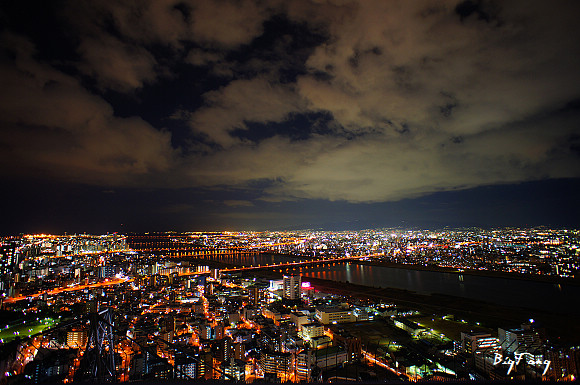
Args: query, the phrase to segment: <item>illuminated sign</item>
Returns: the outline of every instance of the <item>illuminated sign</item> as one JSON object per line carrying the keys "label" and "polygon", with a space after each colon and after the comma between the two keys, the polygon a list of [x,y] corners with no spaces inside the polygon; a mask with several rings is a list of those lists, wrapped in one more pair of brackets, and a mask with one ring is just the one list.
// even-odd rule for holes
{"label": "illuminated sign", "polygon": [[309,282],[302,282],[302,285],[301,283],[302,288],[309,288],[311,287],[311,283]]}

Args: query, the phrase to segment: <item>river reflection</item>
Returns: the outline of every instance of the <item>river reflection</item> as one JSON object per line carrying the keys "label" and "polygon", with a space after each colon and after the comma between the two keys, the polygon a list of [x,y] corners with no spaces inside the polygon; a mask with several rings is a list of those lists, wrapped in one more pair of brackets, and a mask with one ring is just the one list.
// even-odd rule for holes
{"label": "river reflection", "polygon": [[[478,276],[445,272],[436,272],[365,265],[349,262],[345,262],[323,267],[302,267],[289,270],[307,277],[312,277],[341,282],[347,282],[374,287],[389,287],[407,290],[425,294],[436,293],[474,299],[507,306],[516,306],[547,311],[555,313],[580,315],[580,307],[575,305],[580,297],[580,286],[549,283]],[[258,266],[300,261],[305,260],[297,257],[274,254],[213,255],[212,260],[242,266]]]}

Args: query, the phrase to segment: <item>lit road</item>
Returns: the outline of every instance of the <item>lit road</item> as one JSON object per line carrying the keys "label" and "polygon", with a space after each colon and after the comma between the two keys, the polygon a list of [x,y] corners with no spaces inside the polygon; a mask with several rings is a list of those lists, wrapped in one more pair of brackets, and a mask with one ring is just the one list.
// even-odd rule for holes
{"label": "lit road", "polygon": [[71,287],[62,287],[54,289],[49,291],[45,291],[37,293],[24,296],[6,298],[4,301],[5,304],[11,303],[31,298],[35,298],[40,296],[46,293],[48,295],[53,295],[65,292],[69,292],[87,289],[89,289],[110,286],[133,281],[133,278],[119,278],[110,280],[92,284],[84,285],[79,285]]}
{"label": "lit road", "polygon": [[362,350],[363,354],[366,359],[372,363],[373,363],[386,369],[400,376],[405,376],[410,379],[414,379],[405,373],[400,372],[388,365],[386,362],[379,358],[377,358],[371,354],[366,351]]}
{"label": "lit road", "polygon": [[[104,254],[106,255],[120,253],[134,252],[130,249],[119,249],[117,250],[108,250],[94,251],[90,251],[82,252],[74,254],[52,255],[40,255],[39,258],[47,258],[52,259],[59,258],[70,258],[74,259],[79,257],[94,256]],[[39,257],[34,257],[37,258]]]}

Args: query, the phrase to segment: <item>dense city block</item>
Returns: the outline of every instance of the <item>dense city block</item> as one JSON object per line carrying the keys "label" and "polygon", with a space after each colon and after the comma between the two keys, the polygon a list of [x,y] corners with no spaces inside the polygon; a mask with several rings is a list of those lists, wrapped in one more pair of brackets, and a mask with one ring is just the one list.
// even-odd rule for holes
{"label": "dense city block", "polygon": [[[579,341],[556,332],[524,310],[491,321],[485,309],[466,313],[459,305],[434,307],[415,299],[408,300],[419,288],[388,296],[380,293],[390,285],[371,285],[369,281],[353,282],[351,270],[393,268],[399,274],[424,271],[450,276],[463,286],[464,276],[482,274],[485,279],[514,279],[560,288],[578,287],[580,252],[580,231],[541,229],[467,229],[432,231],[382,229],[353,232],[298,231],[290,232],[211,232],[86,235],[23,235],[2,238],[0,267],[1,313],[0,377],[13,383],[72,382],[88,378],[121,382],[152,379],[207,379],[278,382],[353,381],[405,381],[463,379],[576,379],[580,366]],[[351,281],[329,273],[344,270]]]}

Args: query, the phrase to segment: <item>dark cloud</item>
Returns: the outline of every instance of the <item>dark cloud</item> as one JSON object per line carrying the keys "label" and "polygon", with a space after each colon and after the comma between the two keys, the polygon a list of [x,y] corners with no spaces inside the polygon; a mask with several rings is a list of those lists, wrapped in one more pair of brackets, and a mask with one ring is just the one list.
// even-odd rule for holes
{"label": "dark cloud", "polygon": [[[3,4],[1,16],[7,26],[1,32],[0,116],[2,164],[11,174],[99,185],[99,191],[131,186],[158,189],[214,189],[233,192],[221,201],[248,216],[258,202],[296,202],[306,200],[381,202],[420,197],[429,193],[545,179],[580,177],[577,101],[580,97],[580,36],[577,25],[578,3],[573,1],[407,1],[184,1],[170,0],[147,2],[127,1],[64,1],[50,6],[41,1],[29,10],[18,3]],[[167,203],[163,212],[189,211],[188,203]],[[242,191],[252,191],[252,197],[236,197]]]}
{"label": "dark cloud", "polygon": [[102,88],[109,88],[121,92],[126,92],[141,88],[147,83],[155,81],[158,75],[156,71],[157,63],[152,54],[142,47],[127,45],[112,37],[103,37],[96,39],[88,38],[83,41],[79,48],[79,51],[85,59],[85,64],[78,67],[81,71],[96,78]]}
{"label": "dark cloud", "polygon": [[112,107],[102,99],[83,88],[78,80],[34,59],[35,54],[34,47],[27,39],[6,32],[1,34],[0,40],[7,53],[1,63],[0,119],[3,134],[0,140],[7,150],[1,156],[7,172],[16,174],[29,173],[36,176],[44,174],[55,178],[102,184],[126,185],[141,177],[151,173],[167,171],[173,164],[176,153],[169,144],[171,134],[153,128],[139,117],[123,118],[115,117]]}

